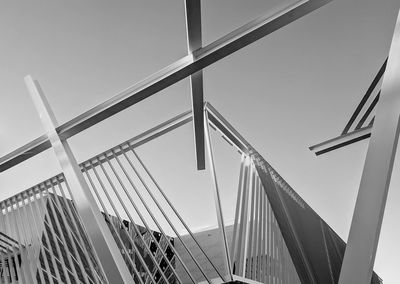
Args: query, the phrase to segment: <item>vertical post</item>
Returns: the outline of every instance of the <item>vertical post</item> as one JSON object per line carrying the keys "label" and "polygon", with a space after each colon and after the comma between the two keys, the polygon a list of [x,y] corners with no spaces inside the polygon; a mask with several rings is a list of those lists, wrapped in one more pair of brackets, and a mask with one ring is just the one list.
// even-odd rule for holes
{"label": "vertical post", "polygon": [[[190,75],[190,81],[192,100],[192,108],[193,118],[194,136],[197,166],[197,170],[205,170],[205,156],[204,133],[204,121],[203,110],[204,106],[203,89],[203,72],[200,70]],[[195,56],[194,52],[202,47],[201,11],[201,5],[200,0],[185,0],[185,9],[187,37],[188,53]]]}
{"label": "vertical post", "polygon": [[124,284],[134,284],[132,276],[131,276],[119,250],[101,214],[71,150],[67,141],[61,139],[56,131],[57,123],[56,119],[38,82],[33,80],[30,76],[26,76],[25,82],[38,112],[46,132],[63,171],[64,175],[70,186],[72,195],[83,223],[97,255],[109,284],[119,283]]}
{"label": "vertical post", "polygon": [[216,175],[211,143],[211,139],[208,124],[208,120],[207,111],[204,111],[204,127],[205,137],[207,145],[209,160],[210,165],[209,165],[211,173],[213,179],[214,189],[214,197],[216,208],[218,224],[222,242],[223,248],[223,258],[225,266],[226,271],[228,274],[230,280],[233,281],[232,269],[231,262],[229,254],[229,247],[228,245],[223,216],[220,195]]}
{"label": "vertical post", "polygon": [[359,189],[345,253],[339,280],[339,284],[363,284],[370,283],[383,216],[390,182],[393,164],[398,141],[399,129],[400,99],[400,20],[398,17],[391,45],[388,62],[382,85],[381,96],[377,107],[377,111],[371,137],[369,144]]}

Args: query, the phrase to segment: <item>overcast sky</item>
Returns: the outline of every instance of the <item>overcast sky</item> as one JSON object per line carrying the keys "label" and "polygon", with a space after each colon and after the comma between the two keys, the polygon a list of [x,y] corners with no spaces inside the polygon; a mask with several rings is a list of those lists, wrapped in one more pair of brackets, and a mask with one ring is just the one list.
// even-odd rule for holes
{"label": "overcast sky", "polygon": [[[387,55],[399,3],[395,0],[336,0],[324,7],[211,66],[204,70],[204,95],[276,169],[340,236],[346,240],[359,184],[368,141],[364,141],[317,158],[308,150],[308,146],[338,135],[341,131]],[[42,134],[43,130],[22,78],[28,74],[39,80],[60,123],[65,122],[132,84],[186,55],[184,7],[181,0],[145,0],[137,1],[1,1],[0,6],[0,156],[5,154]],[[70,139],[71,145],[79,161],[90,157],[162,121],[190,108],[189,81],[185,79],[145,101]],[[204,179],[208,172],[196,173],[195,168],[191,126],[187,126],[138,150],[165,187],[204,189],[206,197],[211,201],[212,193]],[[202,0],[203,38],[205,45],[259,15],[287,5],[292,1],[270,0]],[[398,224],[400,217],[399,166],[396,158],[375,268],[385,283],[398,283],[398,263],[400,231]],[[46,152],[0,175],[0,200],[29,187],[61,171],[52,152]],[[238,174],[238,157],[222,143],[216,142],[217,168],[223,176]],[[187,205],[196,202],[194,194],[179,193],[182,209],[193,224],[202,225],[202,216]],[[234,200],[236,176],[230,181],[221,181],[227,199]],[[191,184],[198,177],[199,183]]]}

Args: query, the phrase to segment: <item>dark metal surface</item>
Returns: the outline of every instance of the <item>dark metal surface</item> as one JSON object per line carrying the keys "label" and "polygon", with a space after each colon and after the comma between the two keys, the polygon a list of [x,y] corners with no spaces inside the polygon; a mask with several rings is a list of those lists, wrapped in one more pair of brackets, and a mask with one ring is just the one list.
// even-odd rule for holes
{"label": "dark metal surface", "polygon": [[[385,72],[388,58],[385,61],[371,83],[363,97],[340,135],[336,137],[314,145],[308,148],[318,156],[346,146],[366,139],[371,136],[371,131],[374,120],[374,116],[368,124],[365,123],[375,108],[379,100],[381,91],[379,90],[377,94],[363,114],[357,124],[355,125],[356,120],[361,114],[362,110],[371,96],[371,95],[377,87],[379,82],[381,81]],[[354,130],[350,131],[351,127]]]}
{"label": "dark metal surface", "polygon": [[[368,133],[351,139],[346,141],[344,141],[332,146],[316,152],[315,153],[317,156],[323,154],[327,153],[334,150],[341,148],[366,139],[370,137],[372,133]],[[340,136],[339,138],[341,138]]]}
{"label": "dark metal surface", "polygon": [[51,144],[46,135],[42,135],[23,146],[19,148],[0,158],[0,173],[40,153],[50,148]]}
{"label": "dark metal surface", "polygon": [[362,117],[357,125],[355,129],[360,129],[364,124],[368,117],[369,116],[379,100],[380,94],[381,93],[379,90],[379,92],[374,99]]}
{"label": "dark metal surface", "polygon": [[387,58],[376,75],[374,79],[369,87],[366,92],[363,98],[362,99],[346,125],[343,131],[342,130],[342,135],[346,134],[347,133],[354,122],[356,118],[367,101],[371,94],[382,77],[385,71],[387,63]]}
{"label": "dark metal surface", "polygon": [[[194,136],[196,156],[197,165],[197,169],[201,170],[205,169],[205,155],[204,132],[204,124],[203,107],[204,103],[203,94],[203,71],[201,70],[190,75],[190,81],[192,105]],[[186,0],[185,5],[186,19],[187,33],[188,53],[191,54],[202,47],[201,11],[201,5],[200,0]]]}
{"label": "dark metal surface", "polygon": [[309,147],[309,150],[314,152],[317,156],[331,151],[354,143],[368,138],[370,137],[373,124],[373,120],[367,126],[353,131],[325,141]]}

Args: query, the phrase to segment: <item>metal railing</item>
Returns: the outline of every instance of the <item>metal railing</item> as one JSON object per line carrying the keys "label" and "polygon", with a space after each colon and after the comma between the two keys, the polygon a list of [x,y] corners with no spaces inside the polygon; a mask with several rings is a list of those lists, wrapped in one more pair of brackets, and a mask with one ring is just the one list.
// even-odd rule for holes
{"label": "metal railing", "polygon": [[20,265],[17,265],[15,275],[11,275],[10,279],[2,276],[0,280],[9,283],[83,283],[87,284],[104,282],[104,277],[92,248],[89,243],[85,230],[82,226],[74,205],[69,198],[69,188],[62,175],[58,175],[1,202],[1,209],[0,224],[2,233],[15,240],[12,244],[12,253],[1,254],[2,259],[10,263],[12,259],[19,259]]}
{"label": "metal railing", "polygon": [[[208,117],[203,115],[202,69],[218,61],[323,6],[332,0],[299,0],[272,13],[268,12],[206,46],[202,48],[201,35],[201,9],[199,0],[185,1],[188,39],[188,55],[60,126],[57,121],[38,82],[27,76],[25,81],[46,133],[23,146],[0,158],[0,173],[50,148],[54,150],[63,173],[2,202],[2,232],[18,241],[13,244],[13,258],[7,253],[1,254],[3,264],[20,254],[22,260],[21,271],[11,280],[7,277],[0,277],[6,283],[16,280],[25,283],[101,283],[105,282],[131,284],[135,282],[144,283],[194,283],[204,281],[210,283],[214,281],[225,282],[234,280],[228,239],[221,207],[221,201],[213,159],[208,127]],[[223,266],[218,268],[209,257],[179,213],[153,177],[135,151],[135,147],[186,123],[193,119],[197,165],[199,170],[205,167],[205,141],[207,139],[210,169],[213,180],[213,192],[221,242]],[[189,76],[191,80],[193,118],[187,113],[78,165],[67,140],[78,133],[141,101]],[[166,208],[172,211],[179,225],[183,226],[196,249],[188,246],[167,214]]]}
{"label": "metal railing", "polygon": [[[241,163],[235,220],[233,226],[226,226],[222,213],[222,208],[217,206],[217,218],[221,218],[215,239],[230,251],[219,262],[212,258],[210,249],[198,239],[199,233],[194,233],[138,154],[136,148],[191,121],[192,117],[190,111],[175,117],[80,164],[80,168],[129,271],[136,283],[173,283],[226,282],[231,280],[252,281],[263,283],[299,283],[295,270],[264,190],[247,150],[241,151]],[[95,251],[85,230],[91,229],[84,227],[75,205],[75,201],[63,174],[59,174],[0,203],[2,210],[0,221],[2,234],[14,240],[11,244],[13,254],[1,253],[2,260],[10,262],[18,257],[23,265],[17,266],[11,280],[1,275],[0,279],[6,283],[107,283]],[[205,121],[215,129],[219,129],[213,107],[207,103],[205,110],[207,114]],[[215,167],[210,167],[211,174],[216,176]],[[213,149],[208,136],[209,149]],[[218,191],[216,180],[214,191]],[[208,154],[212,159],[212,150]],[[229,262],[224,258],[229,255]]]}
{"label": "metal railing", "polygon": [[299,279],[284,240],[262,184],[252,161],[250,157],[243,154],[242,157],[238,190],[232,241],[231,252],[232,261],[234,268],[234,274],[249,279],[255,280],[262,283],[301,283]]}

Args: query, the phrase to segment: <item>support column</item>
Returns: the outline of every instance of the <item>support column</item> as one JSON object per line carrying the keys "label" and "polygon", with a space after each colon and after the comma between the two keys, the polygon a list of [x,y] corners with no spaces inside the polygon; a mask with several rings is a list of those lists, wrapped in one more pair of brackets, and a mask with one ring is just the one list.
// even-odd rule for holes
{"label": "support column", "polygon": [[207,112],[205,109],[204,114],[205,118],[204,119],[204,126],[205,138],[207,146],[208,151],[209,163],[210,171],[213,179],[214,195],[218,225],[222,242],[222,254],[226,273],[227,273],[230,281],[233,281],[233,276],[228,243],[225,229],[225,225],[223,216],[221,200],[220,195],[216,174],[213,156],[209,126]]}
{"label": "support column", "polygon": [[399,130],[400,98],[400,20],[398,17],[390,49],[388,62],[382,85],[381,96],[377,107],[377,111],[371,137],[369,144],[355,208],[339,280],[339,284],[365,284],[370,283],[380,232],[394,160],[398,142]]}
{"label": "support column", "polygon": [[106,223],[86,182],[71,150],[66,140],[61,140],[56,130],[58,124],[54,115],[38,82],[33,80],[30,76],[25,77],[26,84],[52,146],[63,171],[65,178],[68,183],[79,214],[93,246],[109,284],[119,283],[124,284],[134,284],[133,278],[129,272],[127,267]]}
{"label": "support column", "polygon": [[[190,75],[190,80],[192,103],[193,123],[195,147],[196,154],[197,168],[199,170],[205,170],[205,156],[204,133],[204,117],[203,113],[204,108],[203,83],[203,71],[200,70]],[[185,14],[186,18],[188,53],[191,54],[195,58],[196,51],[202,47],[201,10],[201,4],[200,0],[185,0]]]}

